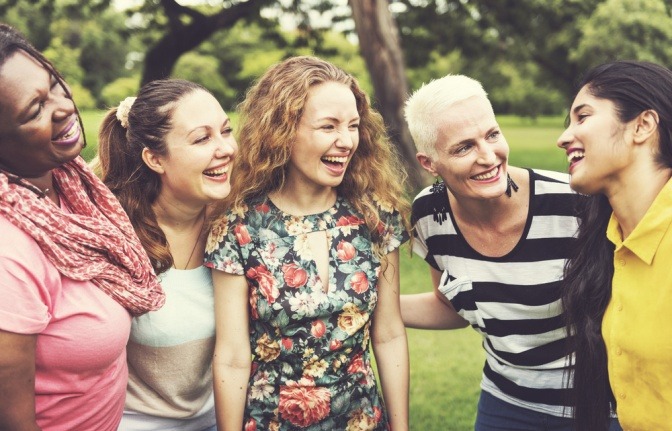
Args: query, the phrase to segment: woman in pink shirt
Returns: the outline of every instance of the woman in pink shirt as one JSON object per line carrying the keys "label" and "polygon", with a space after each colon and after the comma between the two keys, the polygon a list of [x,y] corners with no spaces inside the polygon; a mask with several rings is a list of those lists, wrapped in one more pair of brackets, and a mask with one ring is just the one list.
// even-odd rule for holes
{"label": "woman in pink shirt", "polygon": [[81,121],[67,85],[50,63],[10,26],[0,24],[0,233],[0,430],[116,430],[122,414],[127,377],[126,350],[132,316],[159,308],[165,300],[153,270],[125,213],[110,191],[93,174],[79,155],[85,144]]}

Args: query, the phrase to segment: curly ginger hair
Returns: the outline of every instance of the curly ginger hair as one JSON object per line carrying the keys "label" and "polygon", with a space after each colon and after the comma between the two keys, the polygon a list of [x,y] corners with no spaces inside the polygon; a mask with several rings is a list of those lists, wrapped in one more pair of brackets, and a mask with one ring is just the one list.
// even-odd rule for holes
{"label": "curly ginger hair", "polygon": [[232,180],[232,188],[228,204],[230,211],[243,212],[247,202],[278,190],[284,185],[293,145],[311,87],[330,82],[337,82],[349,87],[355,98],[360,121],[359,144],[337,190],[338,194],[346,199],[363,215],[376,245],[382,239],[378,234],[381,207],[394,208],[402,214],[405,222],[409,209],[404,187],[407,175],[392,144],[388,138],[382,116],[372,108],[366,95],[353,76],[327,61],[311,56],[296,56],[274,65],[265,72],[247,92],[245,100],[239,105],[240,125],[238,142],[240,149]]}

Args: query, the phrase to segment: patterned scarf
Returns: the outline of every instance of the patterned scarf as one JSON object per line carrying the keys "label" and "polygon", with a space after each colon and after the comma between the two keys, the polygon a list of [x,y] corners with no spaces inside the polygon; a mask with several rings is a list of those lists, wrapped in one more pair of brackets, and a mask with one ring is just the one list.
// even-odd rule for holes
{"label": "patterned scarf", "polygon": [[77,158],[53,170],[54,182],[63,205],[70,209],[71,213],[61,211],[47,198],[41,198],[34,192],[16,182],[17,177],[0,171],[0,213],[35,240],[48,259],[63,276],[80,281],[90,281],[128,310],[132,315],[139,315],[160,308],[165,301],[165,297],[148,258],[127,216],[119,203],[108,188],[93,174],[81,157]]}

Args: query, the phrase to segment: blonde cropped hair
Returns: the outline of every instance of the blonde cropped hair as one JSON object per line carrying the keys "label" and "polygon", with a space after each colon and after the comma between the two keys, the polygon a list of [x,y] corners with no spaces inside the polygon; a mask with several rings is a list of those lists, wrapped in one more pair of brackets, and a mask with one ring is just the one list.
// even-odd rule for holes
{"label": "blonde cropped hair", "polygon": [[238,136],[239,151],[232,176],[232,188],[227,205],[231,211],[240,213],[251,200],[268,194],[279,189],[284,185],[293,145],[296,139],[298,127],[311,87],[329,82],[345,84],[353,93],[360,118],[359,144],[336,192],[345,198],[363,215],[376,243],[379,239],[380,207],[393,207],[406,216],[409,206],[405,198],[404,184],[407,176],[394,148],[387,135],[382,116],[371,107],[367,97],[354,77],[331,63],[313,56],[299,56],[290,58],[270,67],[247,92],[245,100],[239,105],[240,125]]}
{"label": "blonde cropped hair", "polygon": [[447,75],[441,78],[436,79],[424,84],[409,97],[405,105],[405,117],[418,152],[424,153],[434,159],[437,155],[435,146],[438,136],[437,124],[436,119],[443,115],[451,105],[474,96],[480,96],[489,101],[487,95],[479,81],[463,75]]}

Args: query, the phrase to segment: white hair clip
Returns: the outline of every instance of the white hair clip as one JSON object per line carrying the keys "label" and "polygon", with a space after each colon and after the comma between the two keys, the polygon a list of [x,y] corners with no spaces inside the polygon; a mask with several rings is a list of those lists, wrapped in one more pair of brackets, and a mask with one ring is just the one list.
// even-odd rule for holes
{"label": "white hair clip", "polygon": [[132,106],[136,99],[136,97],[127,97],[120,103],[117,109],[116,113],[116,117],[121,124],[123,128],[128,128],[128,116]]}

